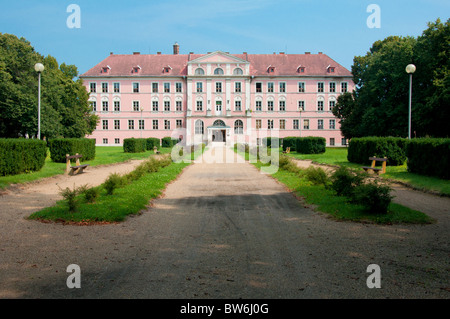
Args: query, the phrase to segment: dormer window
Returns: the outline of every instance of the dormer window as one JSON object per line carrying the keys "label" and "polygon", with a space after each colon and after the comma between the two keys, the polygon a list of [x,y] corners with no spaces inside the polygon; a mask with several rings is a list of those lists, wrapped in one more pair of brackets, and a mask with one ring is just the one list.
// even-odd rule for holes
{"label": "dormer window", "polygon": [[142,69],[141,68],[138,64],[136,67],[135,65],[132,69],[131,73],[140,73],[138,72]]}
{"label": "dormer window", "polygon": [[268,69],[268,73],[274,73],[275,71],[275,67],[273,66],[269,66]]}
{"label": "dormer window", "polygon": [[110,69],[109,65],[102,67],[101,72],[102,73],[108,73],[111,68]]}
{"label": "dormer window", "polygon": [[167,66],[163,68],[163,73],[168,73],[173,69],[169,66]]}
{"label": "dormer window", "polygon": [[328,67],[327,71],[329,72],[327,73],[335,73],[335,67]]}
{"label": "dormer window", "polygon": [[300,66],[297,68],[297,72],[300,73],[305,73],[305,67],[304,66]]}

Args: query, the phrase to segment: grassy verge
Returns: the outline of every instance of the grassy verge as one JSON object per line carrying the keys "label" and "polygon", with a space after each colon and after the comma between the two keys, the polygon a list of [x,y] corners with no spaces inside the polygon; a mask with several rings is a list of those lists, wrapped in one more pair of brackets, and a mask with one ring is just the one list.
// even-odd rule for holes
{"label": "grassy verge", "polygon": [[[400,182],[413,188],[425,191],[431,191],[446,196],[450,196],[450,181],[433,177],[425,176],[408,172],[406,164],[401,166],[387,166],[386,173],[379,176],[388,180]],[[298,154],[294,152],[288,154],[290,157],[305,160],[311,160],[314,162],[321,164],[344,166],[355,169],[361,169],[361,165],[348,162],[347,157],[347,148],[327,148],[325,154]]]}
{"label": "grassy verge", "polygon": [[[4,176],[0,176],[0,189],[3,189],[12,184],[17,184],[35,181],[40,179],[65,173],[66,163],[56,163],[52,162],[49,156],[48,156],[42,169],[37,172],[32,172],[15,175]],[[154,151],[148,151],[141,153],[127,153],[123,152],[123,147],[119,146],[115,147],[97,146],[96,149],[96,156],[95,160],[83,162],[83,164],[89,164],[93,167],[94,166],[111,164],[124,162],[129,160],[142,159],[148,158],[149,156],[154,155]],[[162,148],[160,153],[165,154],[170,152],[172,148]]]}
{"label": "grassy verge", "polygon": [[56,221],[70,223],[102,223],[120,222],[126,219],[127,216],[137,214],[148,205],[149,201],[159,196],[165,188],[167,184],[174,180],[189,163],[172,163],[165,167],[161,168],[156,172],[144,174],[143,176],[123,187],[117,188],[112,195],[106,195],[105,189],[101,186],[98,187],[100,195],[94,203],[88,203],[84,202],[80,194],[78,198],[80,202],[76,212],[69,213],[66,201],[60,200],[55,206],[46,208],[31,215],[28,219],[51,221]]}
{"label": "grassy verge", "polygon": [[[282,183],[297,196],[303,198],[306,203],[314,206],[316,210],[327,214],[337,220],[359,222],[367,222],[379,224],[427,224],[435,221],[425,214],[396,203],[391,202],[388,208],[388,214],[374,214],[368,213],[362,206],[349,202],[345,197],[337,196],[333,190],[326,188],[322,185],[315,185],[306,178],[303,170],[297,169],[301,172],[293,172],[286,170],[280,169],[271,176]],[[254,159],[250,162],[260,170],[264,165],[259,161],[255,162]],[[248,153],[234,149],[236,152],[249,159]]]}

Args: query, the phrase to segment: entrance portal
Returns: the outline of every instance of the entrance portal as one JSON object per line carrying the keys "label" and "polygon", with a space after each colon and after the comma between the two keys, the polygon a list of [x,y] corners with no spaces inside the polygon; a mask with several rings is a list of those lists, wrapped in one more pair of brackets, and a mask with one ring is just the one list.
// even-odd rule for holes
{"label": "entrance portal", "polygon": [[213,130],[212,139],[213,142],[226,142],[226,130]]}

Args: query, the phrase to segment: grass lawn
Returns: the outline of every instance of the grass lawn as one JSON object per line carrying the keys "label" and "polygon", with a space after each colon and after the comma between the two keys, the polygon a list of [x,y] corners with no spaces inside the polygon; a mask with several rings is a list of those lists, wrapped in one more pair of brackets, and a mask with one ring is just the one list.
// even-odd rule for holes
{"label": "grass lawn", "polygon": [[[399,181],[419,190],[429,190],[437,192],[443,195],[450,196],[450,181],[441,179],[434,177],[425,176],[408,172],[406,164],[399,166],[387,166],[386,173],[379,176],[381,177],[395,181]],[[294,152],[287,154],[293,158],[311,160],[317,163],[322,164],[345,166],[355,169],[360,169],[362,165],[348,162],[347,157],[347,148],[333,148],[327,147],[325,154],[298,154]]]}
{"label": "grass lawn", "polygon": [[67,203],[63,200],[59,201],[55,206],[46,208],[31,215],[28,219],[81,223],[104,222],[108,223],[113,222],[120,222],[126,219],[126,217],[133,214],[137,214],[148,205],[150,200],[159,196],[165,188],[167,184],[176,178],[185,167],[189,165],[188,163],[171,163],[170,165],[160,169],[156,172],[147,174],[125,186],[116,189],[113,195],[106,195],[106,191],[99,185],[100,195],[94,203],[85,203],[80,195],[79,198],[80,203],[76,212],[72,213],[68,211]]}
{"label": "grass lawn", "polygon": [[[144,159],[154,154],[154,151],[148,151],[141,153],[127,153],[123,152],[123,147],[119,146],[107,147],[109,146],[96,146],[96,157],[94,160],[83,162],[92,166],[104,165],[109,164],[124,162],[128,160],[139,159]],[[12,184],[24,183],[34,181],[42,178],[54,176],[60,174],[64,174],[66,165],[65,163],[55,163],[51,161],[50,157],[47,157],[43,168],[37,172],[24,173],[16,175],[0,176],[0,189],[3,189]],[[170,153],[171,148],[163,148],[160,150],[162,154]]]}
{"label": "grass lawn", "polygon": [[[345,197],[335,195],[333,191],[321,185],[314,185],[305,178],[295,173],[280,169],[272,176],[285,185],[298,196],[304,198],[306,203],[316,206],[318,211],[328,214],[337,220],[361,222],[371,222],[381,224],[423,224],[432,223],[433,219],[421,212],[413,210],[409,208],[396,203],[391,203],[386,214],[371,214],[366,212],[362,206],[348,202]],[[263,165],[259,162],[252,164],[260,169]]]}

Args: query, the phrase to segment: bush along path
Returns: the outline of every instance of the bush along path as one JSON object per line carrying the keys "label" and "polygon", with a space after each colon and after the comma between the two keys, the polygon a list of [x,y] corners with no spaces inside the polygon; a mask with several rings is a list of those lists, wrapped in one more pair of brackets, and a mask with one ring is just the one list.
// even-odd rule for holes
{"label": "bush along path", "polygon": [[[392,202],[395,204],[399,204],[408,208],[424,213],[430,217],[435,221],[444,223],[449,226],[450,208],[450,198],[445,196],[439,196],[434,194],[413,189],[406,185],[398,183],[394,181],[388,181],[372,174],[371,179],[372,179],[389,186],[391,188]],[[310,167],[321,168],[326,171],[329,176],[338,169],[336,166],[317,164],[310,160],[303,160],[291,158],[293,165],[301,169],[306,169]]]}
{"label": "bush along path", "polygon": [[61,189],[60,193],[64,199],[58,202],[53,206],[45,208],[33,214],[28,218],[38,220],[80,224],[105,223],[112,223],[124,221],[127,216],[137,214],[147,206],[151,200],[159,196],[167,184],[174,180],[188,164],[184,163],[174,163],[168,154],[158,159],[152,157],[138,165],[133,171],[125,174],[111,173],[101,185],[94,187],[83,186]]}

